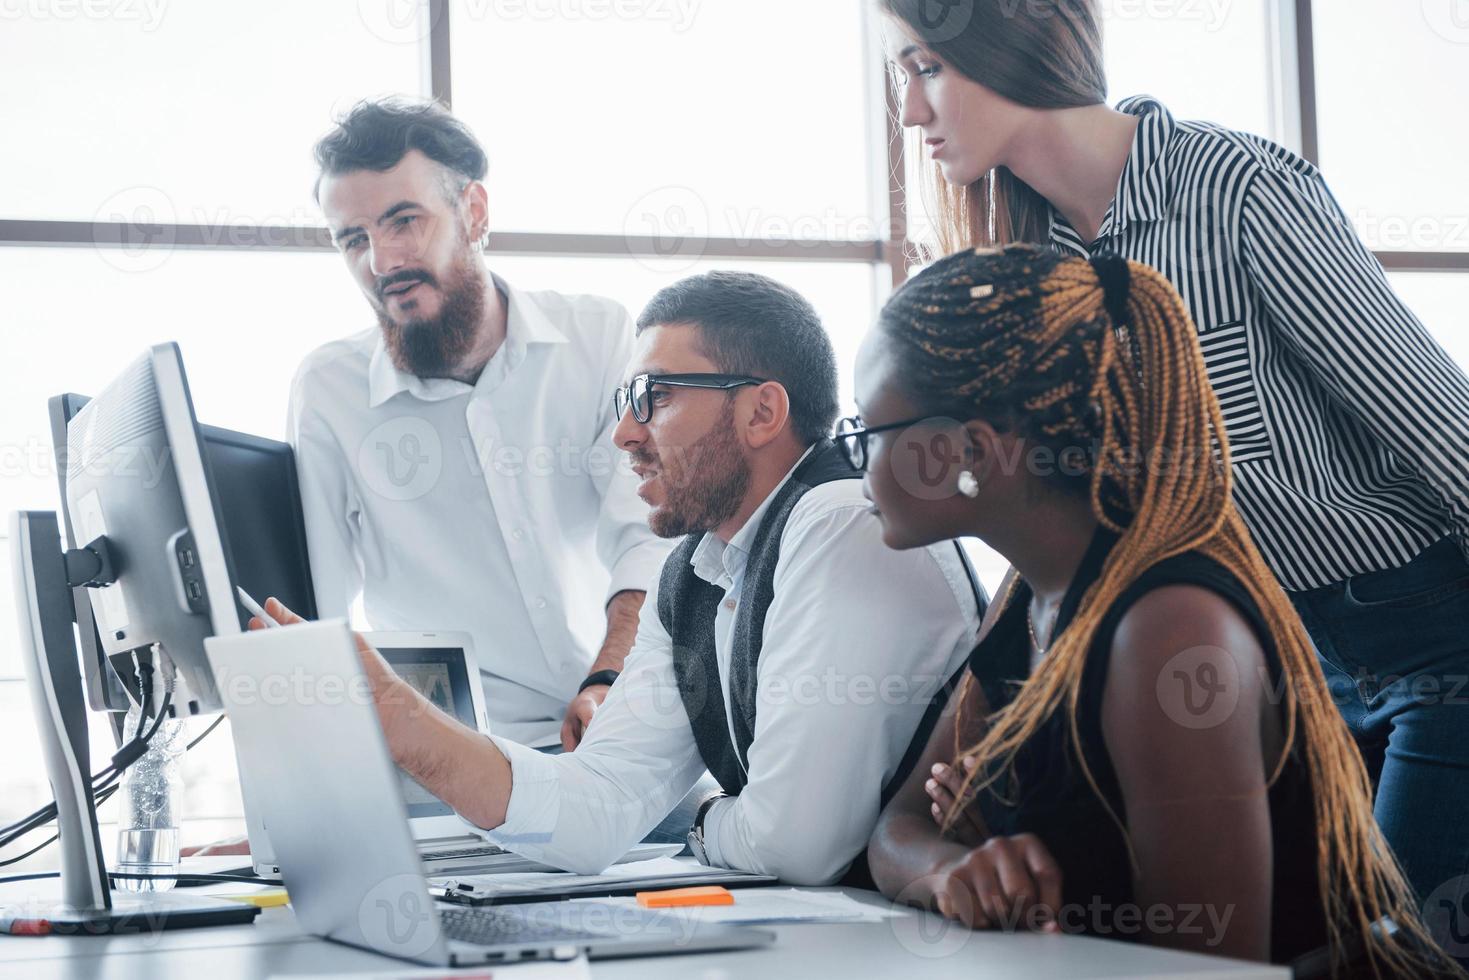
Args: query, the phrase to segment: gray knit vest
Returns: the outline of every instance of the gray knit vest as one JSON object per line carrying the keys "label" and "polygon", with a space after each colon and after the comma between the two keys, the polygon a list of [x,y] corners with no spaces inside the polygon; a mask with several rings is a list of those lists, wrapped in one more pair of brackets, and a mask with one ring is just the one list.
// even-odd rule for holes
{"label": "gray knit vest", "polygon": [[751,546],[736,614],[729,677],[733,725],[726,715],[715,646],[715,617],[725,591],[696,576],[690,560],[704,537],[703,533],[689,534],[667,560],[661,574],[657,609],[660,620],[672,639],[675,676],[702,760],[726,794],[738,795],[747,783],[748,751],[755,729],[758,658],[762,649],[765,617],[774,595],[774,577],[783,531],[798,501],[813,488],[832,481],[861,478],[830,439],[817,445],[771,500]]}

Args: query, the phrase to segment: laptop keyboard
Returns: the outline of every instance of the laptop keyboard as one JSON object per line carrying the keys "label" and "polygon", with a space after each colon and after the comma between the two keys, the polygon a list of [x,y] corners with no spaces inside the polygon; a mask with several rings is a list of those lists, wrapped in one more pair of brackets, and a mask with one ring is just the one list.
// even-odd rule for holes
{"label": "laptop keyboard", "polygon": [[503,848],[489,844],[471,846],[444,850],[422,851],[420,856],[423,861],[440,861],[466,859],[500,856],[509,853]]}
{"label": "laptop keyboard", "polygon": [[477,907],[473,908],[439,908],[444,934],[450,939],[478,945],[553,943],[570,943],[607,939],[606,933],[589,932],[555,921],[556,915],[528,915],[526,907]]}

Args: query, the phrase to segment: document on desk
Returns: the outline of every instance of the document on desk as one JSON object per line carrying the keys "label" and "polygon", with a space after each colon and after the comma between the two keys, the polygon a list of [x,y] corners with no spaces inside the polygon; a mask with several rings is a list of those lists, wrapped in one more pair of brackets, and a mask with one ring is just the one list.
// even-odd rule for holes
{"label": "document on desk", "polygon": [[291,974],[270,974],[268,980],[590,980],[591,974],[588,961],[584,955],[573,960],[553,962],[545,961],[518,963],[514,965],[452,970],[415,967],[367,972]]}
{"label": "document on desk", "polygon": [[[904,914],[888,906],[864,904],[840,892],[813,891],[790,888],[759,888],[734,891],[733,905],[683,907],[661,910],[659,914],[675,916],[682,921],[707,924],[748,925],[790,923],[822,923],[880,922]],[[608,904],[622,904],[636,901],[620,898],[605,900]]]}
{"label": "document on desk", "polygon": [[433,895],[457,903],[475,905],[515,899],[541,899],[606,896],[700,884],[715,884],[727,886],[775,884],[776,877],[704,866],[672,857],[617,865],[614,870],[598,875],[580,875],[558,872],[534,872],[479,875],[440,876],[430,879]]}

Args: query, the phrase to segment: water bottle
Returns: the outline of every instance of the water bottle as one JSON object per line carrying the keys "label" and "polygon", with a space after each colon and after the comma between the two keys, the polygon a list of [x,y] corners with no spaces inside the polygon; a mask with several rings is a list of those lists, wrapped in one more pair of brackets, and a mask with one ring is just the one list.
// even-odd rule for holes
{"label": "water bottle", "polygon": [[[180,760],[184,750],[183,721],[165,718],[152,738],[147,751],[125,771],[120,784],[120,808],[116,870],[123,873],[166,875],[176,873],[180,856],[179,831],[179,810],[182,800]],[[145,734],[156,720],[142,715],[140,708],[135,702],[130,708],[124,724],[124,737],[131,740],[140,730]],[[164,891],[174,888],[175,881],[119,878],[116,885],[119,889],[138,891]]]}

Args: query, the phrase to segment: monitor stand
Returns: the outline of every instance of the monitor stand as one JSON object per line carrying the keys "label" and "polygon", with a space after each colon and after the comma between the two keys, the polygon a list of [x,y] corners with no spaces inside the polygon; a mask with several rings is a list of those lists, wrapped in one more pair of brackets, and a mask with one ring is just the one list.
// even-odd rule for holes
{"label": "monitor stand", "polygon": [[261,909],[245,903],[166,892],[127,892],[111,890],[102,852],[91,784],[87,715],[73,630],[73,605],[55,512],[14,512],[9,525],[22,654],[50,782],[56,795],[59,844],[61,851],[61,902],[0,907],[0,919],[23,923],[26,931],[59,934],[97,934],[146,931],[251,922]]}

